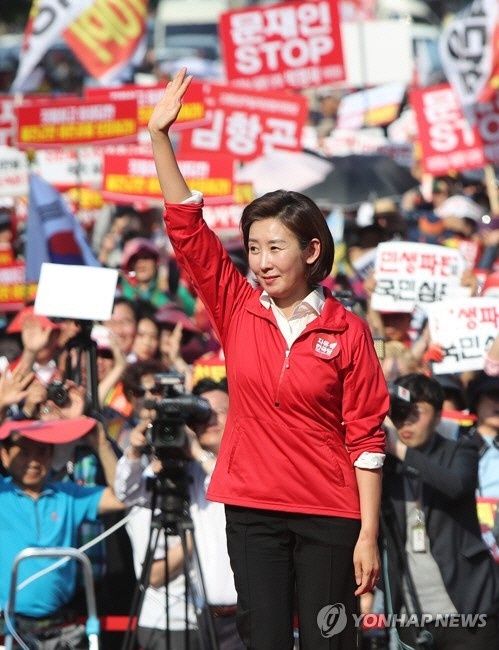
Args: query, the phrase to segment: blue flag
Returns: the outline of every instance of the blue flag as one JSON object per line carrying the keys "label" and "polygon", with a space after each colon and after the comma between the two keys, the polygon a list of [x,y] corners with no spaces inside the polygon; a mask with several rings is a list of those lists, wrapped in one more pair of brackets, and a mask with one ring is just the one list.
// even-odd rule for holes
{"label": "blue flag", "polygon": [[39,280],[41,265],[45,263],[81,265],[101,267],[88,243],[83,229],[58,191],[38,175],[31,172],[29,182],[29,198],[26,245],[26,282],[35,282]]}

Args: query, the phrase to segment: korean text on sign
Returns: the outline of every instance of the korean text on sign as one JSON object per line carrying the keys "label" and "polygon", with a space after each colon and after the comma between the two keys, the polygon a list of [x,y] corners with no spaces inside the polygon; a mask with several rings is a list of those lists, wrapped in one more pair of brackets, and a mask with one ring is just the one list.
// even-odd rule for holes
{"label": "korean text on sign", "polygon": [[396,241],[383,243],[377,246],[375,266],[375,288],[371,301],[373,309],[381,311],[404,312],[412,312],[416,305],[424,305],[443,300],[452,293],[453,288],[458,287],[465,267],[464,259],[459,251],[442,246],[418,243]]}
{"label": "korean text on sign", "polygon": [[308,111],[306,98],[302,96],[286,95],[274,93],[256,93],[204,83],[207,117],[211,120],[208,126],[193,129],[182,134],[179,147],[179,153],[187,158],[192,152],[204,152],[229,154],[238,160],[247,161],[274,150],[296,151],[301,149],[301,138]]}
{"label": "korean text on sign", "polygon": [[427,307],[430,333],[432,342],[440,344],[444,351],[444,357],[442,362],[433,364],[433,370],[436,374],[479,370],[483,368],[485,351],[489,348],[499,329],[499,299],[490,297],[471,297],[458,300],[447,301]]}
{"label": "korean text on sign", "polygon": [[237,86],[261,91],[288,88],[303,89],[344,80],[345,76],[338,9],[336,0],[322,0],[318,2],[289,2],[266,7],[227,12],[221,16],[220,31],[224,53],[227,80]]}

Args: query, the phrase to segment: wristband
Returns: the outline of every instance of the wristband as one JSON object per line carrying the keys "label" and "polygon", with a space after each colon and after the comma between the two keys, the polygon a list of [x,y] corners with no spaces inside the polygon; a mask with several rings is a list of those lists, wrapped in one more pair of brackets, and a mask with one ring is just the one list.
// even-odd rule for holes
{"label": "wristband", "polygon": [[210,451],[206,451],[198,460],[198,462],[201,466],[206,460],[211,459],[215,460],[216,458],[214,454]]}

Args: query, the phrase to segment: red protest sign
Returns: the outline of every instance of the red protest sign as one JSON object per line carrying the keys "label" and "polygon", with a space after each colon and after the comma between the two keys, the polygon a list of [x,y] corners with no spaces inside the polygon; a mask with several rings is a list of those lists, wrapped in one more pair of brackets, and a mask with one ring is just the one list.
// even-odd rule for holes
{"label": "red protest sign", "polygon": [[[85,89],[85,97],[90,99],[103,98],[109,101],[132,99],[137,101],[138,128],[145,128],[155,105],[159,102],[165,91],[165,83],[151,86],[141,86],[134,84],[127,84],[117,87],[102,88],[97,87]],[[187,92],[184,97],[181,110],[171,130],[178,130],[206,123],[205,112],[201,82],[192,80]]]}
{"label": "red protest sign", "polygon": [[72,145],[123,143],[135,142],[137,135],[137,107],[136,100],[96,101],[65,99],[24,103],[14,109],[17,115],[17,145],[20,149],[35,148],[48,148]]}
{"label": "red protest sign", "polygon": [[410,93],[410,102],[415,112],[422,152],[423,171],[434,176],[443,175],[452,170],[457,171],[482,167],[487,163],[478,124],[471,125],[466,121],[456,95],[449,85],[446,84],[429,88],[416,90]]}
{"label": "red protest sign", "polygon": [[308,101],[305,96],[277,93],[257,93],[211,84],[202,84],[207,110],[206,117],[211,120],[206,127],[195,128],[183,134],[179,146],[179,153],[183,156],[189,155],[193,152],[222,153],[228,154],[239,160],[249,160],[276,149],[292,151],[301,150],[302,133],[308,114]]}
{"label": "red protest sign", "polygon": [[0,312],[12,312],[17,311],[29,301],[35,299],[37,285],[33,284],[25,285],[25,263],[20,261],[13,260],[3,252],[0,256]]}
{"label": "red protest sign", "polygon": [[336,0],[320,0],[322,1],[290,2],[223,13],[220,22],[220,34],[224,56],[224,62],[227,80],[237,86],[261,91],[287,88],[302,89],[342,81],[345,77],[338,8]]}
{"label": "red protest sign", "polygon": [[[136,153],[128,151],[105,152],[103,171],[103,186],[102,195],[105,199],[119,203],[129,203],[149,199],[155,201],[162,201],[163,199],[152,154]],[[206,156],[193,154],[188,158],[178,157],[179,167],[189,186],[202,192],[204,196],[205,203],[210,204],[228,203],[233,201],[233,189],[234,159],[229,156],[220,155]]]}

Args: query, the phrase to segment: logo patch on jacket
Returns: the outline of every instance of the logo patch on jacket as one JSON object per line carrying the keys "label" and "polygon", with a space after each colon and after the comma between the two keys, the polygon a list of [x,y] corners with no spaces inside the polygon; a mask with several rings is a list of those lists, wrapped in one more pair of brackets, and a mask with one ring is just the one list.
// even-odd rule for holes
{"label": "logo patch on jacket", "polygon": [[334,358],[339,354],[340,350],[338,342],[334,338],[330,336],[320,335],[316,335],[312,341],[313,347],[313,353],[320,358],[328,360]]}

